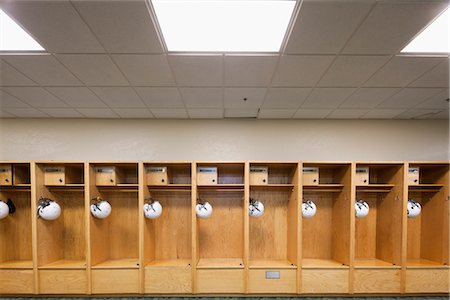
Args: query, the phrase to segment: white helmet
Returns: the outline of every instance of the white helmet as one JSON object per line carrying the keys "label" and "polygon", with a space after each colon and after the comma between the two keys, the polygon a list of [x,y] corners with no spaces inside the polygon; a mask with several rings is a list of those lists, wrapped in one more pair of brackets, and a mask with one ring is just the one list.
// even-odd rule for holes
{"label": "white helmet", "polygon": [[204,219],[209,218],[212,214],[213,207],[207,202],[204,203],[200,203],[196,205],[196,214],[198,218],[202,218]]}
{"label": "white helmet", "polygon": [[369,212],[369,204],[363,200],[358,200],[355,204],[355,214],[357,218],[363,218],[367,216]]}
{"label": "white helmet", "polygon": [[7,217],[9,213],[9,207],[6,203],[1,200],[0,201],[0,219],[3,219]]}
{"label": "white helmet", "polygon": [[421,205],[413,199],[409,199],[408,201],[407,208],[407,214],[409,218],[414,218],[421,214]]}
{"label": "white helmet", "polygon": [[57,219],[60,216],[61,212],[61,208],[58,203],[55,202],[55,201],[48,198],[43,198],[41,197],[39,201],[38,210],[38,215],[45,220],[49,220],[49,221]]}
{"label": "white helmet", "polygon": [[249,216],[254,217],[261,217],[264,213],[264,207],[263,203],[258,200],[257,200],[250,198],[249,211]]}
{"label": "white helmet", "polygon": [[315,203],[309,200],[308,200],[302,203],[302,216],[305,218],[311,218],[316,214],[317,210]]}
{"label": "white helmet", "polygon": [[156,200],[150,203],[145,203],[144,206],[144,216],[149,219],[155,219],[161,216],[162,212],[162,206],[159,201]]}
{"label": "white helmet", "polygon": [[93,199],[95,201],[90,207],[91,214],[96,218],[100,219],[104,219],[108,217],[111,214],[112,208],[109,202],[105,200],[104,200],[99,196]]}

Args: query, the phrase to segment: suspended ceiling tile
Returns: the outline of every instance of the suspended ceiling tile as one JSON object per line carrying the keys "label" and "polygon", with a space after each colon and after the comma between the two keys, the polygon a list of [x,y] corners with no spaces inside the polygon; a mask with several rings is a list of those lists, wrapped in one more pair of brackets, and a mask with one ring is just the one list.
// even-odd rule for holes
{"label": "suspended ceiling tile", "polygon": [[361,88],[354,93],[346,100],[340,105],[340,108],[350,108],[354,109],[361,108],[359,109],[369,108],[373,108],[380,104],[393,95],[401,90],[401,88]]}
{"label": "suspended ceiling tile", "polygon": [[67,107],[68,105],[62,101],[51,94],[47,91],[40,87],[6,87],[2,90],[12,95],[33,107],[44,108],[58,108]]}
{"label": "suspended ceiling tile", "polygon": [[37,109],[33,108],[6,108],[2,110],[10,114],[17,116],[15,117],[24,118],[49,118],[50,116]]}
{"label": "suspended ceiling tile", "polygon": [[329,66],[335,57],[333,56],[295,56],[291,55],[287,56],[286,55],[281,57],[272,82],[272,86],[297,87],[311,87],[316,84]]}
{"label": "suspended ceiling tile", "polygon": [[112,110],[108,108],[92,108],[86,109],[88,108],[84,108],[80,109],[77,109],[81,114],[88,118],[119,118],[118,114],[117,114]]}
{"label": "suspended ceiling tile", "polygon": [[436,67],[432,69],[425,73],[420,77],[408,86],[415,87],[449,87],[449,59],[447,58]]}
{"label": "suspended ceiling tile", "polygon": [[177,88],[165,87],[161,88],[151,87],[137,87],[135,89],[138,94],[144,102],[149,108],[166,108],[164,109],[173,108],[183,108],[184,106],[179,92]]}
{"label": "suspended ceiling tile", "polygon": [[74,8],[70,2],[66,0],[50,1],[23,0],[19,1],[1,1],[0,8],[19,23],[28,32],[45,48],[47,52],[62,53],[103,53],[104,49]]}
{"label": "suspended ceiling tile", "polygon": [[291,119],[295,112],[295,109],[261,109],[259,112],[258,118],[261,119]]}
{"label": "suspended ceiling tile", "polygon": [[448,5],[448,1],[399,1],[377,1],[376,5],[346,45],[343,51],[344,53],[361,54],[396,54],[419,32],[429,23]]}
{"label": "suspended ceiling tile", "polygon": [[40,110],[52,117],[55,118],[83,118],[83,115],[78,112],[77,110],[69,108],[42,108]]}
{"label": "suspended ceiling tile", "polygon": [[223,113],[224,115],[223,109],[213,108],[197,108],[193,109],[188,109],[188,113],[191,119],[219,119],[223,118]]}
{"label": "suspended ceiling tile", "polygon": [[0,108],[25,108],[30,106],[28,104],[9,94],[5,92],[0,90]]}
{"label": "suspended ceiling tile", "polygon": [[373,109],[363,116],[362,115],[362,119],[391,119],[402,113],[406,111],[405,109]]}
{"label": "suspended ceiling tile", "polygon": [[37,84],[27,77],[6,63],[4,61],[0,60],[0,86],[36,86]]}
{"label": "suspended ceiling tile", "polygon": [[56,57],[82,81],[87,85],[94,86],[121,86],[128,85],[128,82],[114,63],[109,56],[100,54],[61,54]]}
{"label": "suspended ceiling tile", "polygon": [[306,98],[312,90],[311,88],[271,88],[268,92],[262,108],[277,109],[288,109],[297,108],[304,102]]}
{"label": "suspended ceiling tile", "polygon": [[104,108],[107,106],[91,91],[85,87],[48,87],[47,90],[51,93],[55,95],[66,103],[70,106],[76,108]]}
{"label": "suspended ceiling tile", "polygon": [[51,55],[5,55],[1,58],[7,62],[22,73],[41,85],[53,86],[58,85],[79,86],[83,84],[72,74],[58,61]]}
{"label": "suspended ceiling tile", "polygon": [[298,119],[323,119],[327,117],[332,111],[331,109],[305,109],[301,108],[294,114],[293,118]]}
{"label": "suspended ceiling tile", "polygon": [[168,59],[174,73],[176,81],[179,86],[189,86],[193,87],[198,86],[222,86],[223,82],[223,64],[221,55],[169,55]]}
{"label": "suspended ceiling tile", "polygon": [[313,90],[313,91],[302,105],[302,108],[327,109],[336,108],[357,89],[351,88],[317,88]]}
{"label": "suspended ceiling tile", "polygon": [[264,100],[264,97],[267,91],[267,88],[224,88],[224,108],[260,108]]}
{"label": "suspended ceiling tile", "polygon": [[426,100],[442,91],[442,89],[432,88],[406,88],[401,91],[388,99],[376,107],[379,108],[391,108],[408,109],[416,107],[419,104],[426,101]]}
{"label": "suspended ceiling tile", "polygon": [[440,110],[417,109],[416,109],[410,109],[396,116],[395,119],[427,119],[440,112]]}
{"label": "suspended ceiling tile", "polygon": [[145,108],[115,108],[114,111],[117,114],[122,118],[153,118],[153,116],[149,110]]}
{"label": "suspended ceiling tile", "polygon": [[447,89],[443,89],[442,91],[437,94],[432,96],[425,101],[417,105],[416,108],[433,109],[448,109],[449,107],[449,101],[448,103],[449,95],[449,90]]}
{"label": "suspended ceiling tile", "polygon": [[330,113],[327,117],[327,119],[358,119],[368,112],[368,109],[337,109]]}
{"label": "suspended ceiling tile", "polygon": [[258,115],[258,109],[254,109],[236,108],[226,108],[224,114],[226,119],[227,118],[256,118]]}
{"label": "suspended ceiling tile", "polygon": [[444,59],[435,57],[417,57],[395,56],[369,79],[364,85],[368,87],[403,87],[415,80],[420,76],[440,63]]}
{"label": "suspended ceiling tile", "polygon": [[327,87],[358,87],[366,81],[380,68],[389,60],[390,56],[339,56],[327,71],[318,84],[318,86]]}
{"label": "suspended ceiling tile", "polygon": [[150,17],[150,13],[144,0],[123,1],[117,1],[71,0],[76,9],[81,15],[109,53],[162,53],[163,50],[154,25]]}
{"label": "suspended ceiling tile", "polygon": [[135,108],[146,107],[142,100],[139,97],[135,91],[130,87],[92,87],[91,90],[108,106],[112,108]]}
{"label": "suspended ceiling tile", "polygon": [[278,59],[278,55],[252,56],[248,55],[244,56],[226,55],[224,59],[225,71],[224,79],[226,87],[227,86],[266,87],[270,82]]}
{"label": "suspended ceiling tile", "polygon": [[304,53],[324,53],[333,54],[339,52],[370,10],[375,1],[361,1],[337,0],[331,1],[303,0],[300,11],[289,38],[286,49],[286,53],[293,53],[297,54]]}
{"label": "suspended ceiling tile", "polygon": [[181,95],[184,102],[187,108],[223,108],[223,88],[214,88],[202,87],[200,88],[180,88]]}
{"label": "suspended ceiling tile", "polygon": [[175,84],[175,81],[169,66],[167,59],[165,55],[113,55],[112,57],[120,69],[128,79],[132,85],[139,86],[170,86]]}
{"label": "suspended ceiling tile", "polygon": [[188,115],[185,109],[161,109],[157,108],[159,109],[151,109],[151,111],[156,118],[162,118],[177,119],[181,119],[188,118]]}

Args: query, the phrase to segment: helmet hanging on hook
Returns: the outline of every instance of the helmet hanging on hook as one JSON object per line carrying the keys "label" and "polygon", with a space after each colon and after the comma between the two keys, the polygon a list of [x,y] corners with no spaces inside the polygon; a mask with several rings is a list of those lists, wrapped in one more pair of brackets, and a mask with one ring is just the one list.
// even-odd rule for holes
{"label": "helmet hanging on hook", "polygon": [[111,213],[112,212],[112,208],[109,202],[103,199],[102,199],[101,195],[96,197],[92,199],[93,202],[90,207],[91,214],[96,218],[100,219],[104,219],[108,217]]}
{"label": "helmet hanging on hook", "polygon": [[213,209],[212,207],[208,202],[204,202],[200,199],[198,199],[199,203],[196,206],[196,214],[198,218],[200,218],[204,219],[209,218],[212,214]]}
{"label": "helmet hanging on hook", "polygon": [[249,209],[249,216],[259,218],[257,217],[261,217],[264,213],[265,208],[262,202],[256,199],[250,198]]}
{"label": "helmet hanging on hook", "polygon": [[155,200],[151,198],[147,198],[148,202],[144,204],[144,216],[149,219],[155,219],[161,216],[162,212],[162,206],[158,200]]}
{"label": "helmet hanging on hook", "polygon": [[41,197],[40,197],[37,210],[38,216],[45,220],[56,220],[61,214],[61,208],[59,204],[55,201],[49,198]]}

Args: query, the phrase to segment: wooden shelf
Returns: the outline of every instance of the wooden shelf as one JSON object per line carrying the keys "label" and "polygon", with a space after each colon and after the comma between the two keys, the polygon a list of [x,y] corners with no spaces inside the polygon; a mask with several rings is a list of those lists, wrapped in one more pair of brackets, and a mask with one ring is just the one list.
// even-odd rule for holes
{"label": "wooden shelf", "polygon": [[317,185],[303,185],[303,191],[306,192],[341,192],[344,186],[343,184],[319,184]]}
{"label": "wooden shelf", "polygon": [[197,265],[198,270],[199,269],[224,269],[233,268],[237,269],[244,268],[243,260],[239,258],[215,258],[213,259],[200,259]]}
{"label": "wooden shelf", "polygon": [[185,259],[173,259],[169,260],[159,260],[153,261],[147,264],[145,267],[183,267],[190,266],[191,264],[191,260]]}
{"label": "wooden shelf", "polygon": [[288,189],[292,189],[296,186],[293,184],[267,184],[263,185],[250,185],[250,188],[253,189]]}
{"label": "wooden shelf", "polygon": [[181,192],[190,193],[192,188],[192,184],[169,184],[167,185],[149,185],[147,186],[149,191],[152,192]]}
{"label": "wooden shelf", "polygon": [[212,191],[231,192],[243,192],[244,190],[244,184],[217,184],[215,185],[199,185],[197,186],[199,191]]}
{"label": "wooden shelf", "polygon": [[357,192],[374,193],[387,193],[391,191],[394,186],[393,184],[369,184],[367,185],[357,185],[356,188]]}
{"label": "wooden shelf", "polygon": [[97,185],[98,190],[102,192],[138,192],[139,185],[137,184],[118,184],[113,186],[101,185]]}
{"label": "wooden shelf", "polygon": [[84,190],[85,185],[81,183],[82,184],[74,184],[56,185],[48,185],[46,186],[50,191],[55,192],[83,192]]}
{"label": "wooden shelf", "polygon": [[355,259],[354,264],[355,268],[401,268],[400,266],[394,265],[391,263],[378,259]]}
{"label": "wooden shelf", "polygon": [[444,185],[442,184],[419,184],[417,185],[409,185],[408,188],[409,192],[439,192]]}
{"label": "wooden shelf", "polygon": [[449,268],[449,266],[443,264],[438,262],[425,259],[409,259],[408,261],[407,259],[406,266],[408,268],[431,268],[429,267],[436,268]]}
{"label": "wooden shelf", "polygon": [[314,269],[325,268],[325,269],[332,268],[347,269],[350,267],[337,261],[330,259],[319,259],[307,258],[303,258],[301,264],[302,268],[307,269]]}
{"label": "wooden shelf", "polygon": [[84,260],[59,260],[45,265],[39,266],[38,269],[85,269],[86,267],[86,261]]}
{"label": "wooden shelf", "polygon": [[8,261],[0,262],[0,269],[31,269],[33,268],[33,264],[32,260],[12,260]]}
{"label": "wooden shelf", "polygon": [[249,268],[252,269],[266,269],[270,268],[287,269],[295,269],[298,267],[287,260],[280,260],[260,259],[249,260]]}
{"label": "wooden shelf", "polygon": [[117,259],[107,260],[92,266],[92,269],[122,269],[139,268],[138,258],[128,258],[124,259]]}

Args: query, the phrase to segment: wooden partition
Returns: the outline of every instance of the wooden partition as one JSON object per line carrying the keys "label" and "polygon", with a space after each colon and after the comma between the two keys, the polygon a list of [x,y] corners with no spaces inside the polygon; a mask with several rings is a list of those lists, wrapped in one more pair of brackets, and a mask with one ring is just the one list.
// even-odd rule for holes
{"label": "wooden partition", "polygon": [[[6,295],[156,295],[331,295],[430,294],[449,295],[449,162],[150,162],[105,162],[41,161],[37,162],[0,162],[0,200],[13,202],[15,210],[0,221],[0,295]],[[45,220],[37,215],[40,196],[57,202],[61,208],[61,215],[53,221]],[[98,197],[111,204],[111,214],[103,219],[95,218],[90,209]],[[144,217],[144,206],[156,201],[161,204],[162,214],[154,218]],[[196,204],[207,202],[213,207],[210,218],[199,218],[196,214]],[[360,200],[367,202],[370,208],[367,217],[355,217],[355,203]],[[302,217],[302,202],[313,202],[318,210],[313,217]],[[250,216],[250,202],[259,201],[265,206],[262,216]],[[421,206],[421,213],[414,217],[408,215],[408,198]]]}

